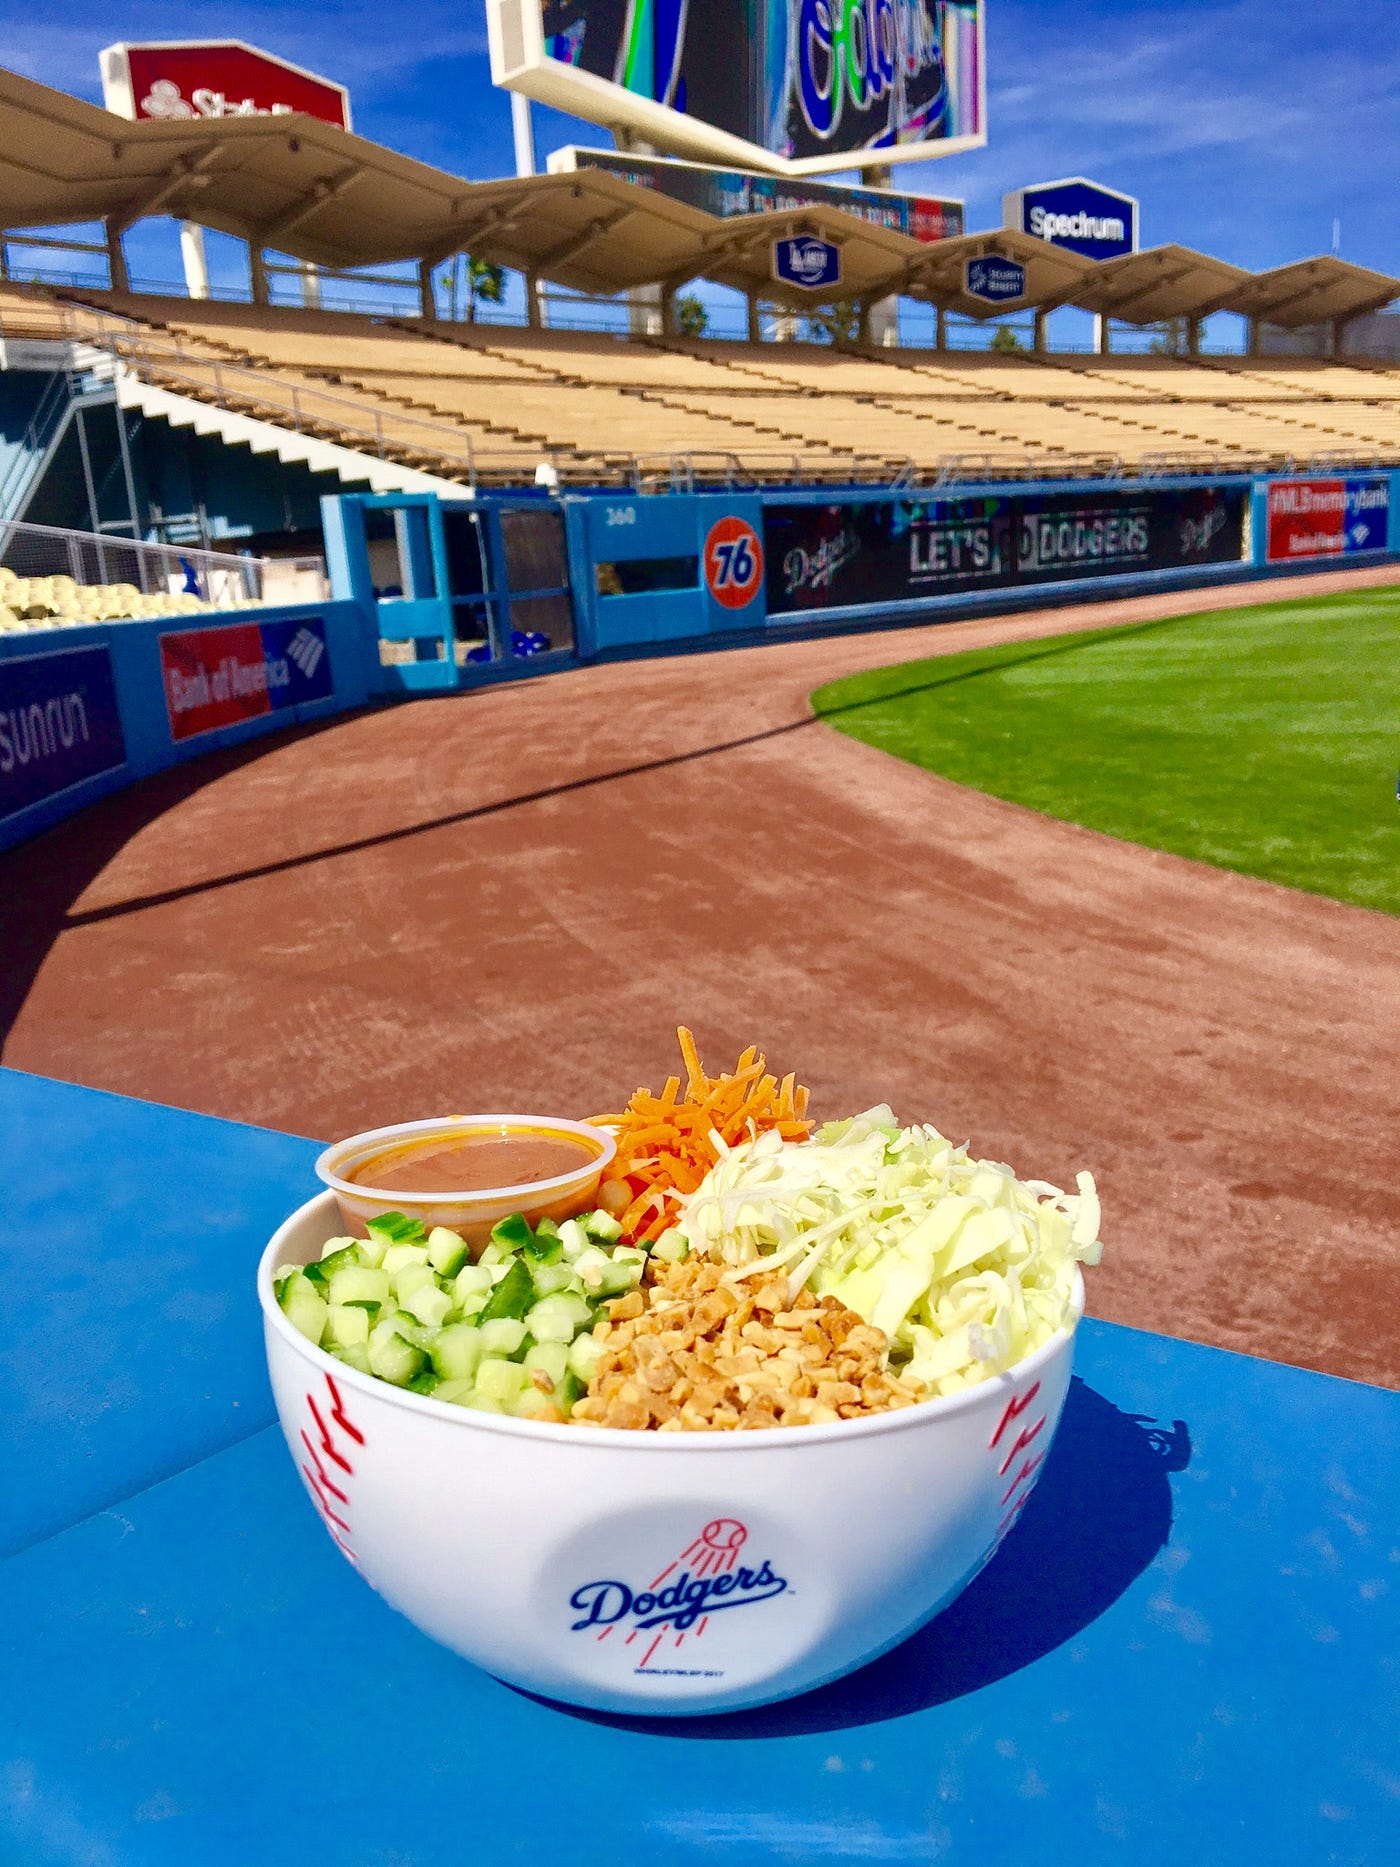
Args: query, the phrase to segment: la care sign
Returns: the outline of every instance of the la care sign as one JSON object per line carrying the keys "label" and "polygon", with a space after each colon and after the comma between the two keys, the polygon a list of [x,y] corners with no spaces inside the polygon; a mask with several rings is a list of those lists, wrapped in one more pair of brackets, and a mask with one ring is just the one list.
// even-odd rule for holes
{"label": "la care sign", "polygon": [[1098,262],[1138,251],[1138,200],[1081,177],[1030,186],[1004,196],[1004,226]]}
{"label": "la care sign", "polygon": [[800,236],[774,241],[772,260],[773,277],[780,282],[806,290],[814,291],[837,286],[841,276],[840,249],[835,244],[813,236]]}

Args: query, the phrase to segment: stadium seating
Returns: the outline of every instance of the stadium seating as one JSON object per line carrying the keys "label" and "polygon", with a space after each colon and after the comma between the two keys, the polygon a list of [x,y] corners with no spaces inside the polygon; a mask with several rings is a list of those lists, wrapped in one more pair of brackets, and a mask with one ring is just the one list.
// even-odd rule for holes
{"label": "stadium seating", "polygon": [[455,478],[505,486],[530,480],[546,460],[564,483],[647,482],[648,473],[682,461],[693,480],[733,478],[930,482],[993,472],[1022,477],[1111,471],[1305,467],[1311,462],[1400,465],[1400,371],[1362,362],[1251,357],[1092,356],[892,350],[855,355],[817,344],[639,340],[579,332],[367,318],[363,315],[117,294],[0,289],[0,334],[65,337],[107,348],[153,384]]}

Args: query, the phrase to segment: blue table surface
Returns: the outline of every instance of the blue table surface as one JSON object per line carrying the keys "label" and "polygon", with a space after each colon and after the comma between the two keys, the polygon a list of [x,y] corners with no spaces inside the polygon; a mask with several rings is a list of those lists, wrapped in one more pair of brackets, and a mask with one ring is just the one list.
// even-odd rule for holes
{"label": "blue table surface", "polygon": [[[129,1440],[98,1444],[106,1491],[82,1522],[75,1490],[63,1530],[1,1563],[0,1863],[405,1867],[565,1858],[580,1867],[637,1863],[1122,1862],[1386,1863],[1400,1861],[1400,1395],[1090,1321],[1080,1331],[1076,1381],[1040,1486],[996,1560],[949,1611],[900,1649],[849,1680],[771,1710],[680,1723],[593,1717],[526,1698],[430,1643],[371,1593],[325,1535],[275,1428],[245,1434],[229,1412],[271,1414],[236,1305],[249,1306],[246,1258],[269,1228],[254,1197],[226,1214],[215,1256],[231,1265],[212,1310],[163,1322],[203,1341],[137,1389]],[[267,1169],[273,1218],[300,1194],[295,1142],[127,1105],[133,1140],[156,1138],[151,1177],[164,1181],[177,1150],[192,1174],[238,1162],[248,1187]],[[89,1220],[117,1249],[150,1191],[106,1162],[94,1200],[114,1185],[128,1209]],[[104,1378],[121,1365],[104,1347],[72,1407],[69,1438],[91,1451]],[[173,1228],[162,1245],[157,1303],[179,1287],[182,1243]],[[63,1450],[63,1413],[30,1408],[53,1456]],[[181,1381],[198,1421],[181,1441],[175,1427]],[[28,1341],[29,1317],[12,1303],[9,1336]],[[122,1329],[139,1335],[134,1285]]]}
{"label": "blue table surface", "polygon": [[8,1480],[0,1490],[0,1556],[15,1551],[268,1425],[274,1419],[253,1282],[260,1251],[281,1219],[319,1188],[312,1169],[317,1143],[0,1068],[0,1216],[7,1295],[7,1324],[0,1345],[0,1444]]}

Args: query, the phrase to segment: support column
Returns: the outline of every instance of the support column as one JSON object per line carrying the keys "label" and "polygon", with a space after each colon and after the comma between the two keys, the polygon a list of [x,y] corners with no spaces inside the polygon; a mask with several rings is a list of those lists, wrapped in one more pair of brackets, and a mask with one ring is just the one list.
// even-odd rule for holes
{"label": "support column", "polygon": [[543,320],[539,294],[539,281],[537,275],[526,273],[525,278],[527,322],[530,329],[542,328]]}
{"label": "support column", "polygon": [[1199,317],[1190,317],[1187,323],[1187,355],[1193,358],[1199,357],[1201,353],[1201,344],[1203,320]]}
{"label": "support column", "polygon": [[529,98],[519,93],[511,91],[511,111],[515,161],[517,177],[534,176],[537,172],[535,148]]}
{"label": "support column", "polygon": [[1037,309],[1034,314],[1034,326],[1033,347],[1036,353],[1044,353],[1048,350],[1047,333],[1048,313],[1042,309]]}
{"label": "support column", "polygon": [[257,305],[264,306],[270,303],[269,282],[263,249],[255,242],[249,242],[250,283],[252,302]]}
{"label": "support column", "polygon": [[761,342],[762,336],[758,301],[756,295],[751,293],[746,295],[747,303],[747,329],[748,341],[753,344]]}
{"label": "support column", "polygon": [[210,293],[206,248],[203,228],[196,223],[183,222],[180,229],[181,252],[187,292],[191,299],[208,300]]}
{"label": "support column", "polygon": [[[867,334],[862,337],[862,342],[876,344],[882,347],[899,347],[899,294],[891,294],[869,305]],[[866,187],[887,192],[893,192],[893,170],[889,164],[868,166],[861,172],[861,180]]]}
{"label": "support column", "polygon": [[417,270],[420,304],[420,316],[424,321],[436,322],[436,304],[433,286],[432,265],[427,259],[420,259],[417,264]]}
{"label": "support column", "polygon": [[863,298],[858,305],[857,343],[863,348],[868,348],[872,341],[872,304]]}
{"label": "support column", "polygon": [[1342,318],[1336,318],[1331,321],[1330,334],[1330,355],[1334,358],[1340,358],[1343,354],[1343,345],[1345,329],[1350,320]]}
{"label": "support column", "polygon": [[1253,358],[1260,354],[1260,320],[1251,316],[1247,322],[1247,338],[1246,353]]}
{"label": "support column", "polygon": [[110,217],[104,221],[104,227],[109,269],[110,288],[115,291],[127,292],[131,289],[122,243],[122,228],[116,219]]}
{"label": "support column", "polygon": [[662,286],[660,298],[661,332],[663,338],[670,339],[679,336],[676,318],[676,301],[679,288],[673,284]]}
{"label": "support column", "polygon": [[944,351],[948,348],[947,339],[947,314],[945,306],[939,305],[936,309],[936,323],[935,346],[938,351]]}
{"label": "support column", "polygon": [[319,309],[321,304],[321,277],[319,267],[309,262],[303,264],[300,269],[300,284],[303,305],[312,309]]}
{"label": "support column", "polygon": [[1095,314],[1094,325],[1094,343],[1095,353],[1099,355],[1109,355],[1111,350],[1110,320],[1107,314]]}

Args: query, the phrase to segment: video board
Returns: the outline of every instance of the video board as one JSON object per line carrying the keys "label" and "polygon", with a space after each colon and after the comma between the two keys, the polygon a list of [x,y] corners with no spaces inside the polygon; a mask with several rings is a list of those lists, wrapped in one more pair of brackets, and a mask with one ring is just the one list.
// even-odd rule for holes
{"label": "video board", "polygon": [[739,163],[779,173],[815,173],[929,158],[979,146],[986,142],[983,0],[488,0],[493,81],[580,117],[637,133],[661,152]]}

